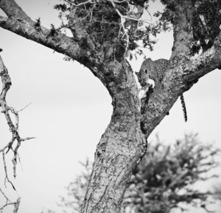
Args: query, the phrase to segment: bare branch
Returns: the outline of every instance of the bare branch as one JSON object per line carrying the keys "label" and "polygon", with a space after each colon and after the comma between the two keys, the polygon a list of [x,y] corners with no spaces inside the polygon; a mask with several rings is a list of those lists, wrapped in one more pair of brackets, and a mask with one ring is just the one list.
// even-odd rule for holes
{"label": "bare branch", "polygon": [[[34,22],[29,22],[19,19],[15,19],[14,17],[8,18],[7,18],[0,16],[0,27],[1,27],[17,34],[21,36],[41,44],[54,50],[60,53],[62,53],[70,57],[75,60],[79,61],[81,56],[80,52],[82,51],[77,43],[71,38],[62,33],[58,32],[55,36],[49,36],[51,31],[45,27],[41,26],[41,31],[36,30],[35,27]],[[1,8],[1,3],[0,6]]]}
{"label": "bare branch", "polygon": [[[125,27],[125,24],[127,20],[137,21],[137,28],[136,26],[137,30],[139,25],[145,23],[149,25],[152,24],[148,21],[140,18],[143,16],[144,8],[139,8],[141,9],[137,11],[139,12],[133,12],[134,8],[133,7],[132,12],[130,7],[131,6],[128,1],[108,0],[112,5],[116,11],[120,18],[121,29],[123,34],[122,37],[124,38],[125,36],[126,44],[126,49],[125,53],[127,53],[129,46],[130,40],[130,36],[129,36],[127,27]],[[117,7],[116,3],[124,3],[122,2],[127,2],[129,8],[130,8],[127,13],[129,15],[123,15],[119,10]],[[134,7],[136,6],[132,6]]]}
{"label": "bare branch", "polygon": [[[5,187],[7,187],[6,183],[9,183],[14,190],[16,191],[16,189],[9,177],[6,159],[6,155],[10,150],[13,154],[13,158],[12,160],[13,168],[13,173],[14,179],[16,176],[16,169],[18,156],[18,152],[20,145],[21,147],[21,142],[32,139],[34,138],[32,137],[21,138],[19,132],[18,133],[19,125],[19,113],[13,108],[9,106],[8,105],[6,99],[7,93],[9,90],[12,84],[8,71],[4,64],[2,59],[0,55],[0,76],[2,84],[2,89],[0,93],[0,101],[1,113],[3,113],[10,130],[11,134],[11,139],[4,147],[0,149],[0,153],[2,153],[2,157],[5,176],[4,183]],[[14,209],[13,213],[17,213],[19,206],[20,202],[20,198],[18,198],[16,202],[10,202],[10,201],[5,194],[1,188],[0,191],[2,195],[5,199],[6,201],[4,205],[0,208],[0,212],[1,211],[6,207],[10,205],[14,205]],[[12,114],[15,117],[14,122],[12,118]]]}
{"label": "bare branch", "polygon": [[0,7],[5,13],[8,17],[13,17],[24,20],[30,22],[32,22],[31,18],[20,8],[14,0],[1,0],[0,5]]}
{"label": "bare branch", "polygon": [[8,174],[6,161],[5,157],[5,153],[3,152],[2,151],[3,162],[4,166],[5,178],[4,184],[6,188],[7,186],[6,187],[6,182],[7,182],[11,185],[14,190],[16,190],[15,186],[14,185],[10,179],[9,180]]}
{"label": "bare branch", "polygon": [[76,7],[84,5],[89,3],[93,3],[93,0],[87,0],[87,1],[80,3],[77,4],[73,3],[72,4]]}
{"label": "bare branch", "polygon": [[27,108],[31,103],[32,102],[29,103],[21,109],[17,112],[20,112]]}
{"label": "bare branch", "polygon": [[14,206],[14,208],[13,213],[17,213],[19,208],[21,198],[19,197],[15,202],[11,202],[10,200],[6,195],[0,187],[0,192],[4,198],[5,200],[5,204],[1,207],[0,208],[0,212],[2,212],[4,208],[8,207],[9,206]]}
{"label": "bare branch", "polygon": [[40,24],[37,28],[35,24],[39,24],[38,22],[34,21],[16,4],[14,0],[4,0],[0,2],[0,8],[6,13],[8,17],[0,16],[0,27],[4,28],[21,36],[41,44],[54,50],[65,55],[70,57],[74,60],[78,61],[82,64],[89,68],[87,64],[82,61],[82,55],[86,55],[83,50],[76,41],[76,40],[72,38],[67,36],[59,31],[59,29],[56,30],[56,33],[51,34],[51,29],[48,29]]}

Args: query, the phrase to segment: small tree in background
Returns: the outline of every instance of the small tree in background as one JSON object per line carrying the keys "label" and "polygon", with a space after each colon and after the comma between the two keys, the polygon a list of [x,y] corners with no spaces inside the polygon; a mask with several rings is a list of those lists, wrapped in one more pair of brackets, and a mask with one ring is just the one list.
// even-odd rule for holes
{"label": "small tree in background", "polygon": [[207,212],[207,206],[210,202],[209,200],[211,193],[209,192],[203,192],[195,188],[195,184],[201,182],[209,180],[218,176],[214,174],[208,174],[219,165],[215,158],[220,151],[211,144],[207,145],[201,143],[198,139],[196,134],[188,134],[181,140],[176,140],[176,143],[172,145],[164,145],[160,142],[158,136],[156,143],[155,143],[149,147],[148,152],[144,157],[141,163],[134,171],[124,199],[125,209],[129,209],[131,210],[126,212],[131,212],[169,213],[174,208],[179,208],[183,210],[182,206],[187,206],[187,204],[199,208],[204,208]]}
{"label": "small tree in background", "polygon": [[[61,197],[61,201],[58,205],[64,208],[64,209],[68,209],[72,210],[69,212],[74,212],[73,211],[78,213],[82,211],[81,210],[83,206],[83,201],[86,190],[89,180],[92,169],[92,162],[88,161],[90,160],[88,158],[85,163],[80,162],[84,169],[79,176],[78,174],[71,183],[66,187],[68,195],[66,196],[68,197]],[[68,211],[63,210],[65,211],[63,212],[68,212]]]}
{"label": "small tree in background", "polygon": [[[184,210],[184,207],[193,206],[199,208],[204,208],[208,213],[207,207],[211,202],[211,192],[204,192],[196,189],[195,184],[201,182],[209,180],[218,176],[214,174],[211,174],[213,169],[219,165],[215,157],[219,154],[220,150],[216,148],[211,144],[206,145],[199,141],[196,134],[186,134],[182,140],[177,140],[173,145],[165,145],[161,143],[159,137],[156,137],[156,142],[151,143],[147,153],[137,168],[133,172],[126,192],[124,198],[122,209],[122,213],[169,213],[172,209],[177,208]],[[62,197],[59,206],[63,208],[63,212],[80,212],[83,202],[84,195],[89,180],[92,164],[87,158],[86,163],[80,163],[83,165],[84,171],[79,175],[68,185],[67,189],[68,197]]]}

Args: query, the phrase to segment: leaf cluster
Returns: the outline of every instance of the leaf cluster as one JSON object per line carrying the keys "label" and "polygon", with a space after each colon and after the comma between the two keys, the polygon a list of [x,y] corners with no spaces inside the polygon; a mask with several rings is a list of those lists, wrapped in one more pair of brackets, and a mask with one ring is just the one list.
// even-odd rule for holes
{"label": "leaf cluster", "polygon": [[[220,31],[221,17],[221,4],[220,0],[191,0],[192,8],[187,8],[188,12],[191,13],[191,17],[189,21],[191,32],[193,36],[191,47],[192,55],[193,55],[201,51],[203,52],[209,49],[213,44]],[[165,12],[157,12],[155,15],[160,17],[159,24],[163,29],[167,29],[169,26],[173,25],[175,21],[178,17],[177,16],[178,7],[185,7],[185,1],[181,2],[172,0],[160,0],[165,6]]]}
{"label": "leaf cluster", "polygon": [[[155,42],[150,36],[155,36],[163,30],[168,30],[169,28],[167,23],[162,24],[162,22],[158,23],[148,23],[142,19],[142,15],[148,10],[148,5],[149,1],[145,1],[141,0],[137,1],[129,1],[105,0],[95,1],[91,0],[87,1],[79,0],[72,1],[68,0],[63,0],[64,3],[55,5],[55,9],[60,10],[60,17],[65,19],[66,24],[65,27],[71,30],[73,35],[74,40],[84,37],[90,38],[96,46],[98,52],[101,46],[109,46],[111,45],[114,50],[111,52],[122,52],[124,53],[131,50],[139,49],[140,46],[147,47],[152,50]],[[141,40],[142,42],[138,45]]]}
{"label": "leaf cluster", "polygon": [[[55,6],[55,9],[58,9],[60,12],[60,16],[65,20],[66,24],[63,26],[71,30],[74,40],[79,42],[79,43],[83,49],[89,49],[94,51],[93,55],[104,55],[113,56],[113,52],[121,52],[121,57],[124,53],[125,49],[124,40],[122,39],[121,28],[121,24],[120,16],[118,15],[116,10],[113,6],[109,1],[64,1],[64,3]],[[123,15],[125,12],[125,3],[118,4],[118,9]]]}
{"label": "leaf cluster", "polygon": [[195,7],[192,26],[193,26],[193,39],[194,37],[193,53],[198,52],[201,48],[204,52],[205,51],[211,47],[214,43],[215,39],[219,33],[220,32],[221,16],[221,2],[218,0],[203,0],[195,3]]}
{"label": "leaf cluster", "polygon": [[[93,36],[96,39],[100,39],[99,42],[101,42],[101,39],[106,40],[109,38],[109,40],[113,39],[114,37],[118,37],[119,30],[120,26],[120,18],[116,11],[113,7],[109,1],[100,1],[99,3],[88,1],[74,1],[74,5],[72,1],[65,1],[65,3],[56,5],[54,8],[59,10],[64,14],[62,14],[66,19],[68,23],[66,27],[72,30],[76,30],[73,23],[80,21],[82,25],[89,35]],[[125,8],[121,5],[120,9],[122,10]]]}
{"label": "leaf cluster", "polygon": [[211,145],[204,145],[198,141],[196,135],[185,135],[184,140],[177,140],[173,146],[166,146],[159,142],[154,145],[149,147],[148,152],[140,164],[134,171],[129,184],[129,188],[125,196],[127,202],[130,206],[136,210],[135,212],[169,212],[173,208],[180,208],[180,203],[193,204],[199,200],[199,207],[206,207],[209,192],[204,193],[194,188],[194,184],[211,179],[215,175],[207,176],[209,171],[219,165],[213,158],[221,151],[216,149]]}

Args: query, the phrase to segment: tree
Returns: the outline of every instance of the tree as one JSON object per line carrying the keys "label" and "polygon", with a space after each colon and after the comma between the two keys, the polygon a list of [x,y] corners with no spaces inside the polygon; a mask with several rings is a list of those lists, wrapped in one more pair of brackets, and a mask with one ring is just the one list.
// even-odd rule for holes
{"label": "tree", "polygon": [[[127,187],[123,203],[122,212],[133,213],[141,212],[162,213],[170,212],[174,209],[179,209],[183,210],[188,209],[189,206],[193,206],[198,209],[201,208],[209,212],[209,206],[211,202],[211,197],[217,195],[217,193],[202,190],[198,187],[193,187],[198,183],[202,183],[213,178],[218,177],[213,171],[219,164],[216,158],[217,158],[221,151],[212,144],[206,144],[200,141],[197,134],[186,134],[183,139],[179,139],[169,145],[165,145],[157,136],[155,141],[151,142],[148,150],[138,167],[134,170]],[[79,212],[83,204],[83,200],[92,167],[91,168],[92,163],[87,159],[85,163],[81,163],[83,167],[82,173],[74,178],[74,179],[67,187],[67,196],[61,197],[60,205],[64,212]],[[215,197],[216,201],[220,197]]]}
{"label": "tree", "polygon": [[[41,19],[34,21],[20,8],[14,0],[0,0],[0,7],[7,16],[0,16],[0,26],[19,35],[34,41],[63,54],[87,67],[106,87],[112,99],[113,113],[111,120],[97,147],[93,169],[85,198],[83,212],[119,212],[126,186],[133,170],[145,154],[147,147],[147,139],[153,130],[167,114],[179,96],[189,89],[202,77],[220,66],[221,61],[220,56],[220,1],[190,0],[179,1],[167,0],[160,1],[165,5],[165,10],[153,15],[159,19],[155,25],[146,22],[143,16],[148,9],[148,1],[135,1],[103,0],[95,1],[91,0],[85,1],[78,0],[74,1],[64,0],[64,3],[56,6],[61,12],[60,16],[63,21],[61,27],[56,30],[53,24],[49,30],[41,25]],[[128,61],[128,57],[131,51],[139,50],[138,43],[145,47],[152,48],[153,42],[150,35],[155,35],[161,31],[171,29],[174,33],[174,42],[168,68],[166,69],[160,87],[154,89],[146,101],[142,101],[138,98],[139,88],[132,69]],[[62,29],[68,29],[73,34],[69,38]]]}
{"label": "tree", "polygon": [[198,183],[205,183],[203,182],[219,177],[213,171],[213,169],[219,166],[219,162],[216,158],[220,154],[220,150],[216,148],[211,144],[204,145],[198,138],[196,134],[185,135],[184,139],[178,140],[172,145],[167,146],[162,144],[162,142],[158,139],[154,145],[150,147],[142,161],[134,171],[127,191],[125,195],[125,200],[132,210],[129,212],[132,212],[170,213],[172,209],[179,209],[182,211],[193,205],[198,209],[202,208],[206,210],[206,212],[210,212],[208,208],[211,202],[212,192],[208,191],[210,190],[204,191],[195,187],[194,186]]}
{"label": "tree", "polygon": [[71,212],[80,212],[81,208],[82,210],[84,196],[86,192],[87,187],[89,182],[91,171],[92,173],[92,163],[88,158],[85,163],[81,163],[83,170],[80,175],[77,175],[71,183],[66,187],[67,193],[67,197],[64,197],[62,196],[60,201],[58,205],[64,210],[62,211]]}

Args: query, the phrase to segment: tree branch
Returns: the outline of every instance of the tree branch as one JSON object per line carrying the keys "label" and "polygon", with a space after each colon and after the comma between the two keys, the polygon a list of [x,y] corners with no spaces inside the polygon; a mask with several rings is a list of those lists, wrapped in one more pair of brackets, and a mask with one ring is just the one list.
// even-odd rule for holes
{"label": "tree branch", "polygon": [[[175,62],[179,62],[179,60],[187,57],[190,56],[191,50],[191,43],[193,40],[192,22],[193,18],[193,8],[194,8],[191,1],[187,0],[182,0],[184,1],[168,1],[168,6],[171,6],[171,10],[174,14],[172,20],[174,31],[173,29],[174,35],[174,43],[173,45],[171,59],[176,59]],[[179,59],[178,61],[176,60]]]}
{"label": "tree branch", "polygon": [[57,30],[56,33],[51,34],[51,29],[46,28],[40,24],[40,20],[36,22],[31,19],[16,3],[14,0],[0,0],[0,8],[5,12],[8,17],[0,16],[0,27],[4,28],[21,36],[36,42],[52,49],[58,52],[68,56],[86,66],[89,68],[90,59],[89,55],[88,57],[87,64],[82,58],[82,56],[86,56],[87,54],[86,50],[85,50],[79,46],[79,42],[77,42],[72,38],[69,37],[62,33]]}
{"label": "tree branch", "polygon": [[[6,100],[6,96],[11,86],[11,79],[9,75],[8,71],[4,64],[2,59],[0,55],[0,76],[2,84],[2,89],[0,93],[0,106],[2,110],[1,111],[4,115],[10,130],[12,139],[0,150],[0,152],[2,155],[3,164],[5,176],[4,184],[6,188],[6,183],[9,183],[14,190],[16,190],[16,189],[9,177],[8,172],[6,160],[6,154],[10,151],[12,151],[13,155],[12,164],[13,162],[13,174],[15,178],[16,176],[16,168],[18,156],[18,151],[22,141],[33,139],[33,137],[23,138],[21,138],[19,132],[18,133],[19,125],[19,116],[17,111],[11,107],[8,106]],[[11,202],[5,194],[1,188],[0,189],[0,193],[5,199],[6,200],[4,205],[0,207],[0,211],[1,211],[6,207],[10,205],[14,205],[14,213],[17,213],[19,206],[20,202],[20,198],[18,198],[16,202]],[[13,120],[11,116],[11,114],[15,116],[15,120],[13,123]],[[2,51],[1,49],[0,52]]]}
{"label": "tree branch", "polygon": [[155,91],[151,94],[148,103],[148,105],[142,118],[141,127],[147,138],[153,130],[169,112],[173,105],[176,101],[178,97],[186,91],[190,89],[199,79],[208,73],[216,69],[221,67],[221,32],[212,47],[197,57],[189,58],[182,58],[175,63],[172,59],[169,70],[166,71],[165,77],[162,83],[163,87]]}
{"label": "tree branch", "polygon": [[0,7],[5,13],[8,17],[13,17],[19,19],[24,20],[28,22],[33,22],[29,16],[24,12],[14,0],[1,0],[0,3]]}
{"label": "tree branch", "polygon": [[67,36],[59,32],[57,32],[55,36],[50,36],[50,30],[42,26],[41,27],[41,31],[35,29],[33,22],[29,22],[19,19],[11,18],[7,18],[0,16],[0,27],[1,27],[15,33],[24,37],[31,40],[41,44],[54,50],[60,53],[62,53],[70,57],[75,60],[80,61],[81,61],[81,57],[84,52],[74,40]]}
{"label": "tree branch", "polygon": [[4,205],[0,207],[0,211],[1,213],[4,209],[5,208],[12,205],[13,207],[14,205],[14,208],[13,213],[17,213],[19,208],[21,198],[19,197],[15,202],[11,202],[4,192],[3,192],[1,188],[0,189],[0,194],[2,194],[2,196],[3,196],[5,200],[5,204]]}
{"label": "tree branch", "polygon": [[[18,150],[22,142],[28,140],[33,139],[33,137],[21,138],[19,132],[18,133],[19,125],[19,116],[17,111],[13,108],[8,106],[6,99],[7,92],[8,92],[12,83],[7,69],[4,64],[2,59],[0,55],[0,76],[2,84],[2,90],[0,94],[0,106],[2,110],[1,113],[3,113],[7,122],[9,129],[11,133],[11,139],[6,146],[1,149],[0,148],[0,153],[2,153],[4,167],[5,175],[5,181],[9,182],[14,190],[15,190],[15,188],[8,176],[7,167],[5,158],[5,154],[6,154],[10,151],[14,152],[13,153],[13,161],[12,159],[13,165],[13,169],[14,177],[16,177],[16,168],[18,156]],[[15,116],[15,120],[13,123],[13,120],[11,116],[11,114]]]}

